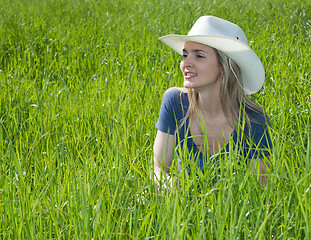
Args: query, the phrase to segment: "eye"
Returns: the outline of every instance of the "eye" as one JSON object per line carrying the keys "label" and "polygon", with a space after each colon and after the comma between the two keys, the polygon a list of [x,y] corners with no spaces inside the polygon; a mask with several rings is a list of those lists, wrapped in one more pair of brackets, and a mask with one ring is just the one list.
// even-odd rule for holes
{"label": "eye", "polygon": [[200,54],[199,55],[198,53],[197,58],[205,58],[204,55]]}
{"label": "eye", "polygon": [[187,54],[183,53],[185,54],[182,54],[182,57],[185,58],[187,57]]}

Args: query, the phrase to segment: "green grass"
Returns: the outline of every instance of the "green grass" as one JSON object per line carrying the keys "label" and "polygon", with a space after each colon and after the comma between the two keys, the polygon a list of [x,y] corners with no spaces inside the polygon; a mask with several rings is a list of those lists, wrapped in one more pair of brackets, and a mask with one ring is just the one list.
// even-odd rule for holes
{"label": "green grass", "polygon": [[[311,239],[311,157],[310,110],[311,106],[310,75],[310,45],[311,5],[308,0],[245,1],[196,1],[130,0],[124,1],[40,0],[0,0],[0,7],[0,137],[0,239],[273,239]],[[272,158],[273,166],[267,186],[261,190],[249,166],[237,166],[234,152],[222,165],[222,175],[216,186],[212,184],[212,169],[199,179],[203,184],[200,192],[193,186],[194,176],[183,176],[181,187],[160,193],[155,188],[149,176],[152,170],[151,157],[156,123],[164,91],[170,87],[183,85],[179,65],[180,57],[158,40],[160,36],[173,33],[185,34],[200,15],[213,15],[224,18],[236,23],[244,29],[251,45],[262,61],[266,70],[266,80],[264,88],[253,96],[255,100],[266,108],[273,125],[274,152]],[[177,171],[175,161],[171,171]]]}

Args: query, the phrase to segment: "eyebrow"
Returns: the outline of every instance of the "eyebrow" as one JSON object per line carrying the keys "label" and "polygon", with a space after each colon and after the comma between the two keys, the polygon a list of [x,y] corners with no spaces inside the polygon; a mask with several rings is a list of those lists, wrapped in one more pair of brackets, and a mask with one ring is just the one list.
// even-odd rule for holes
{"label": "eyebrow", "polygon": [[[208,54],[202,49],[195,49],[191,50],[191,52],[198,53],[198,52],[202,52]],[[188,52],[186,49],[183,49],[183,52],[189,53]]]}

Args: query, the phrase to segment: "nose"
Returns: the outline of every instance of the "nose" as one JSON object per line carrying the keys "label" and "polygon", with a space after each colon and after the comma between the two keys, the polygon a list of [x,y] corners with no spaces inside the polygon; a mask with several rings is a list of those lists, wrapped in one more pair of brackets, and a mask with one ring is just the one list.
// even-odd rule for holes
{"label": "nose", "polygon": [[184,67],[186,68],[191,67],[193,67],[193,62],[190,57],[186,57],[188,58],[184,58],[182,62]]}

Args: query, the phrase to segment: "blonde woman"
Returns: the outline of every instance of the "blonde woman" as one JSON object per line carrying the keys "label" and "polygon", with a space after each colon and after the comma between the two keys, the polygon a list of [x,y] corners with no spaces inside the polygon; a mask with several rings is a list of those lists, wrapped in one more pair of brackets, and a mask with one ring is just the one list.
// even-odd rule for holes
{"label": "blonde woman", "polygon": [[237,142],[244,146],[242,153],[246,159],[253,162],[253,166],[258,166],[259,178],[259,183],[264,184],[267,163],[262,160],[269,158],[272,149],[271,138],[268,130],[269,122],[262,108],[246,96],[257,92],[263,85],[265,76],[262,64],[255,52],[248,45],[247,39],[242,29],[236,25],[226,20],[211,16],[202,16],[194,24],[188,35],[169,35],[159,38],[183,57],[180,66],[184,79],[184,88],[174,88],[167,90],[164,96],[158,120],[156,124],[157,134],[154,143],[154,176],[156,182],[160,181],[162,176],[166,176],[170,179],[170,168],[175,151],[176,143],[188,148],[188,152],[194,157],[200,169],[204,172],[204,162],[212,156],[227,152],[229,147],[228,143],[230,139],[238,146]]}

